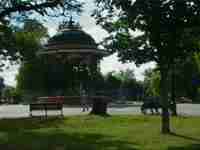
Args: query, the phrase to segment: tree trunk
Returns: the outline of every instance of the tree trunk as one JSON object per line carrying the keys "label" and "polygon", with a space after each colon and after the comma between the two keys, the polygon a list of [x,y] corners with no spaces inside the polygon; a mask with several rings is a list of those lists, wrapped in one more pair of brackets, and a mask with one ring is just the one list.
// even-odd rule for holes
{"label": "tree trunk", "polygon": [[168,74],[168,69],[166,68],[161,68],[161,92],[162,108],[162,118],[161,127],[161,131],[163,134],[167,134],[170,133],[170,118],[168,108],[169,108],[168,95],[168,78],[167,80]]}
{"label": "tree trunk", "polygon": [[108,102],[102,98],[98,97],[100,98],[93,98],[92,101],[93,107],[92,105],[92,109],[90,113],[90,114],[101,115],[105,116],[108,115],[107,112],[107,104]]}
{"label": "tree trunk", "polygon": [[175,91],[175,77],[174,70],[175,72],[174,67],[175,64],[172,64],[172,67],[171,72],[172,70],[171,75],[171,99],[170,108],[172,112],[173,117],[174,116],[177,116],[177,110],[175,96],[176,98]]}

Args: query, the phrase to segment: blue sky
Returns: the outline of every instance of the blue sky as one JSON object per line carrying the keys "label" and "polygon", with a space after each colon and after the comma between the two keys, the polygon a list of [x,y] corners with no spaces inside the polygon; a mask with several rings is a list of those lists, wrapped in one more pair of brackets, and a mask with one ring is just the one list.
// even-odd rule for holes
{"label": "blue sky", "polygon": [[[108,73],[106,72],[115,71],[126,70],[127,68],[132,69],[134,70],[136,77],[139,80],[143,80],[144,77],[143,74],[144,71],[149,68],[153,68],[155,65],[153,62],[141,65],[140,67],[135,67],[137,66],[133,63],[123,64],[118,61],[117,54],[115,54],[105,58],[101,61],[101,72],[104,74]],[[84,11],[80,17],[77,18],[79,18],[79,22],[82,27],[84,31],[91,35],[95,40],[96,42],[100,42],[103,38],[107,36],[107,33],[101,27],[96,25],[95,22],[95,21],[90,15],[94,7],[94,5],[92,2],[92,0],[84,0],[85,4],[84,9]],[[16,85],[15,77],[17,73],[18,69],[18,67],[17,66],[13,66],[11,67],[5,71],[0,73],[0,75],[4,77],[5,81],[6,84],[14,86]],[[45,26],[47,26],[49,31],[49,34],[52,36],[56,34],[58,23],[59,25],[59,19],[55,18],[49,18],[48,21],[45,22]]]}

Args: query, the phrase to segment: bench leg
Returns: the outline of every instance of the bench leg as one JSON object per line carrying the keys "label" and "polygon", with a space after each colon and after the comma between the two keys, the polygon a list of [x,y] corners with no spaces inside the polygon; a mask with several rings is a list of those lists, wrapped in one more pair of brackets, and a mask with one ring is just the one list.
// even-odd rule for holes
{"label": "bench leg", "polygon": [[29,116],[32,117],[32,111],[30,111]]}
{"label": "bench leg", "polygon": [[61,109],[61,116],[64,117],[63,109]]}
{"label": "bench leg", "polygon": [[45,110],[45,116],[47,119],[47,110]]}

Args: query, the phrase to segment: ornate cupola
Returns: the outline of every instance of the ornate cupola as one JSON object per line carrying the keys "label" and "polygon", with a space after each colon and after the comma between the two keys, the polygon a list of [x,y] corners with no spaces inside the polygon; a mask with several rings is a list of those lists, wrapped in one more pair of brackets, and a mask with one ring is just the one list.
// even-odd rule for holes
{"label": "ornate cupola", "polygon": [[39,55],[56,55],[63,56],[66,60],[76,59],[84,61],[90,61],[92,58],[99,59],[110,54],[106,51],[101,49],[98,49],[98,46],[93,38],[88,34],[82,30],[79,24],[75,24],[75,22],[70,17],[70,21],[61,23],[58,30],[58,33],[54,36],[49,39],[47,44],[46,44],[44,49],[38,52]]}

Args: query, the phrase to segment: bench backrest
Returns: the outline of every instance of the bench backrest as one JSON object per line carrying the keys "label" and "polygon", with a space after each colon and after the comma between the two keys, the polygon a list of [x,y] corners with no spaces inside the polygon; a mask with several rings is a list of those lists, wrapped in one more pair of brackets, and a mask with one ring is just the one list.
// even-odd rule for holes
{"label": "bench backrest", "polygon": [[39,97],[36,99],[40,102],[49,102],[62,103],[64,102],[64,98],[66,97],[63,96],[56,96],[52,97]]}
{"label": "bench backrest", "polygon": [[59,110],[63,108],[63,104],[61,103],[33,103],[31,104],[30,105],[30,110]]}

